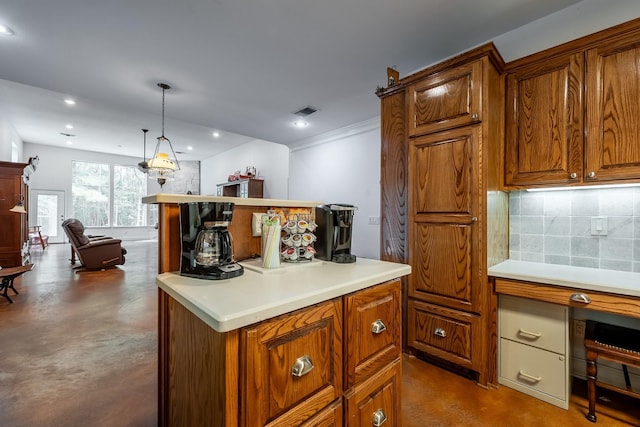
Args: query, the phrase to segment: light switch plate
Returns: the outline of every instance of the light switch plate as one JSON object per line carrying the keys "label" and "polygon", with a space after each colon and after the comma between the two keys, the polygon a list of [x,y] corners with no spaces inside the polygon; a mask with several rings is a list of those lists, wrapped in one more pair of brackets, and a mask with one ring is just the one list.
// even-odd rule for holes
{"label": "light switch plate", "polygon": [[267,214],[263,213],[253,213],[252,216],[252,236],[257,237],[257,236],[261,236],[262,232],[262,217]]}
{"label": "light switch plate", "polygon": [[604,236],[608,235],[608,216],[595,216],[591,218],[591,235],[598,236]]}

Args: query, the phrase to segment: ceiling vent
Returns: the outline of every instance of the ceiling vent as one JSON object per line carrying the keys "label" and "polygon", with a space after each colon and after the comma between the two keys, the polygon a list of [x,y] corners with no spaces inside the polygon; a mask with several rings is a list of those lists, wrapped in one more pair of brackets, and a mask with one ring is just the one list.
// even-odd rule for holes
{"label": "ceiling vent", "polygon": [[307,106],[293,113],[295,115],[301,117],[306,117],[318,111],[319,110],[315,108],[310,106]]}
{"label": "ceiling vent", "polygon": [[75,137],[76,135],[68,133],[60,132],[61,135],[67,137]]}

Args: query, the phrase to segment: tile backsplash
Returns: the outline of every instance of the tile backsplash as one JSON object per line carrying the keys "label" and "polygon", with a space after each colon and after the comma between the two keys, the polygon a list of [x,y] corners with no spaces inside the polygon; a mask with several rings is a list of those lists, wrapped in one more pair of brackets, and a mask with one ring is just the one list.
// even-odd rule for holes
{"label": "tile backsplash", "polygon": [[[521,191],[512,191],[509,196],[510,242],[510,258],[518,260],[628,271],[640,272],[640,187],[585,189],[574,190],[533,192]],[[592,217],[606,217],[607,236],[592,235]]]}

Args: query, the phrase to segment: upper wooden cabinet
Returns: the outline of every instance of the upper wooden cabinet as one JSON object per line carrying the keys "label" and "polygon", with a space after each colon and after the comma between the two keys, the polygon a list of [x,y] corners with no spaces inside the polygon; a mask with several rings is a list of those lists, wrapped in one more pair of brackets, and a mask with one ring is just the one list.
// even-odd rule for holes
{"label": "upper wooden cabinet", "polygon": [[482,76],[482,61],[477,61],[437,73],[408,86],[409,136],[416,136],[461,126],[482,120],[481,98]]}
{"label": "upper wooden cabinet", "polygon": [[640,20],[635,20],[532,55],[507,65],[507,103],[505,145],[505,186],[510,187],[577,185],[617,182],[640,182],[640,67]]}
{"label": "upper wooden cabinet", "polygon": [[586,77],[587,85],[587,132],[585,181],[604,181],[624,179],[640,179],[640,67],[640,37],[636,35],[603,44],[586,52],[587,71]]}
{"label": "upper wooden cabinet", "polygon": [[0,221],[3,225],[0,228],[0,267],[14,267],[22,265],[28,261],[28,255],[24,255],[23,248],[28,238],[28,234],[27,215],[10,211],[22,197],[26,209],[28,209],[28,187],[24,183],[22,177],[23,171],[27,164],[23,163],[0,162]]}
{"label": "upper wooden cabinet", "polygon": [[505,148],[506,158],[505,178],[508,185],[532,185],[546,183],[550,184],[579,182],[582,176],[583,154],[583,89],[584,61],[581,53],[529,65],[507,75],[507,119]]}

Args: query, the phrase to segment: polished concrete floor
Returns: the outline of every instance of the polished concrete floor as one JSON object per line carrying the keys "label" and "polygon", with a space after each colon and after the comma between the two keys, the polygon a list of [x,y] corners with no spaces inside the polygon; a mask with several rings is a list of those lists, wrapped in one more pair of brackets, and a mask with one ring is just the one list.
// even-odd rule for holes
{"label": "polished concrete floor", "polygon": [[[0,427],[153,426],[157,425],[157,290],[154,282],[157,254],[154,242],[124,242],[128,252],[126,265],[104,271],[75,271],[69,264],[69,244],[52,245],[44,251],[33,247],[32,259],[37,268],[16,280],[16,288],[20,294],[13,297],[14,305],[0,297]],[[505,387],[494,390],[484,390],[465,378],[406,355],[403,364],[402,427],[446,426],[594,426],[583,417],[587,410],[583,382],[577,382],[570,409],[565,411]],[[605,391],[601,395],[609,401],[598,406],[598,426],[640,426],[640,401],[626,398]]]}

